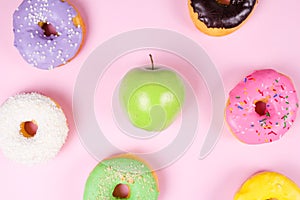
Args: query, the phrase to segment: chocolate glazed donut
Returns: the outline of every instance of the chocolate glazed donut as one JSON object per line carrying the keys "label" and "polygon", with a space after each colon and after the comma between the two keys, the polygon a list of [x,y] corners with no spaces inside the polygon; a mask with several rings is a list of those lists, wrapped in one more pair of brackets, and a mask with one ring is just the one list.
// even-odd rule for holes
{"label": "chocolate glazed donut", "polygon": [[189,0],[189,8],[190,14],[194,23],[199,30],[209,35],[220,36],[228,34],[238,29],[249,17],[255,8],[257,4],[257,0],[230,0],[229,4],[223,3],[219,1],[215,0]]}

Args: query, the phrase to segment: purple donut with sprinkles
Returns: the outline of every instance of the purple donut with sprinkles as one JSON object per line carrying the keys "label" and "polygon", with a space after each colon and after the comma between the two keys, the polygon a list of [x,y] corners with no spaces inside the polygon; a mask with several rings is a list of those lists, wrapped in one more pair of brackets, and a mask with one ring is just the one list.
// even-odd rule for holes
{"label": "purple donut with sprinkles", "polygon": [[85,27],[82,19],[75,7],[64,0],[24,0],[15,11],[13,15],[14,44],[23,58],[30,64],[40,69],[49,70],[65,64],[74,58],[80,50],[83,43],[85,32]]}

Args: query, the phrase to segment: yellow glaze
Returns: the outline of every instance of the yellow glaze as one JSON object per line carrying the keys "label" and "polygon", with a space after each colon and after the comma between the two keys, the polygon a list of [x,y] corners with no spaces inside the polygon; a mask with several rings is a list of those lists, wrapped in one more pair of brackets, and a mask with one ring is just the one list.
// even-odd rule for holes
{"label": "yellow glaze", "polygon": [[233,200],[300,200],[300,190],[298,186],[291,180],[285,176],[281,174],[274,172],[261,172],[256,174],[250,178],[246,181],[235,195]]}

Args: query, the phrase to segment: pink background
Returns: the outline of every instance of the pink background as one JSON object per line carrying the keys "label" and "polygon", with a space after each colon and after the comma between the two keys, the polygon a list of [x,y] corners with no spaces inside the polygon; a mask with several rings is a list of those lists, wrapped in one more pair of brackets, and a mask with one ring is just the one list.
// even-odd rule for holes
{"label": "pink background", "polygon": [[[92,51],[103,42],[115,35],[135,29],[148,27],[174,30],[191,38],[203,47],[215,64],[223,79],[226,96],[232,87],[245,75],[253,70],[272,67],[290,76],[294,81],[297,90],[300,91],[300,71],[299,67],[300,59],[299,51],[300,43],[299,34],[300,4],[299,0],[290,0],[286,2],[276,0],[270,1],[260,0],[257,8],[248,22],[239,30],[227,36],[218,38],[205,35],[198,31],[190,20],[186,1],[174,0],[167,0],[139,1],[135,0],[117,1],[72,0],[81,12],[87,25],[87,33],[86,42],[80,54],[69,64],[53,71],[42,71],[29,66],[21,57],[13,45],[12,14],[22,0],[12,1],[1,0],[0,25],[1,29],[0,48],[0,58],[1,62],[0,75],[1,86],[0,103],[4,102],[8,97],[19,92],[37,91],[53,98],[61,105],[67,116],[70,126],[69,136],[61,151],[56,158],[45,164],[29,167],[14,163],[6,158],[0,153],[0,199],[8,199],[12,200],[23,199],[37,200],[70,199],[82,199],[86,178],[97,163],[87,152],[81,144],[76,131],[72,115],[72,94],[76,78],[82,65]],[[172,165],[157,172],[160,183],[160,200],[177,199],[203,199],[207,200],[232,199],[235,192],[245,179],[255,172],[263,170],[273,170],[284,174],[300,185],[300,176],[299,172],[300,164],[299,148],[300,136],[300,118],[299,116],[291,130],[279,141],[269,144],[257,146],[251,146],[243,144],[234,138],[225,125],[220,139],[213,152],[205,160],[197,160],[206,133],[200,128],[193,143],[184,156]],[[198,120],[209,114],[208,106],[203,106]],[[111,124],[111,130],[115,129],[115,125]],[[161,139],[167,140],[168,136]]]}

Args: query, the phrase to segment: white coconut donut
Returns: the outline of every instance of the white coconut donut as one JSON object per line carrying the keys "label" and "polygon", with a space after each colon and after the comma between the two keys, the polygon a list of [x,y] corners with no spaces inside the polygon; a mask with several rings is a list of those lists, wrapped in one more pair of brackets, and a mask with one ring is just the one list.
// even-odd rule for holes
{"label": "white coconut donut", "polygon": [[[20,163],[29,164],[35,164],[47,161],[55,157],[65,142],[69,130],[66,118],[60,106],[50,98],[37,93],[27,93],[25,94],[19,94],[9,98],[4,102],[0,108],[0,147],[4,155],[10,159]],[[28,128],[28,124],[35,125],[37,126],[37,130],[35,130]]]}

